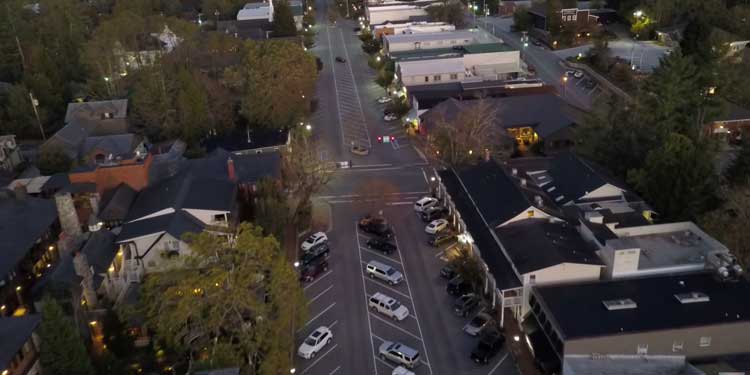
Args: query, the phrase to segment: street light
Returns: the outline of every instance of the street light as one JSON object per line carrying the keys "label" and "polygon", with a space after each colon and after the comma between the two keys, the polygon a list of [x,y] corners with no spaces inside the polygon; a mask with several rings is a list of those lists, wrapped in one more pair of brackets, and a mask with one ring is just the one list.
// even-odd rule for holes
{"label": "street light", "polygon": [[294,265],[295,268],[298,268],[300,264],[300,263],[301,262],[295,261],[293,265]]}
{"label": "street light", "polygon": [[643,14],[644,13],[640,10],[638,10],[633,13],[633,14],[636,18],[640,18]]}
{"label": "street light", "polygon": [[309,124],[308,123],[305,127],[307,131],[311,131],[312,130],[312,126]]}
{"label": "street light", "polygon": [[563,96],[567,95],[566,94],[566,84],[568,80],[568,79],[567,75],[566,75],[562,77],[563,85],[562,83],[562,88]]}
{"label": "street light", "polygon": [[376,61],[379,62],[381,61],[381,57],[380,56],[376,56]]}
{"label": "street light", "polygon": [[295,368],[291,368],[290,370],[290,374],[294,374],[296,371],[296,369]]}

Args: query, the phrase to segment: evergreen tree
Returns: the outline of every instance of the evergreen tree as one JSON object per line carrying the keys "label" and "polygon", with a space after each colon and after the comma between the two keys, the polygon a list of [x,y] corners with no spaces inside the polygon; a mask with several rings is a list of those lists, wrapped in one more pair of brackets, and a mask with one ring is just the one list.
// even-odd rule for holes
{"label": "evergreen tree", "polygon": [[683,55],[692,57],[697,64],[701,66],[710,64],[715,60],[716,56],[714,49],[710,40],[711,31],[712,27],[700,15],[692,19],[686,26],[684,30],[682,39],[680,42],[680,49]]}
{"label": "evergreen tree", "polygon": [[39,331],[41,344],[40,357],[41,366],[44,370],[45,375],[94,375],[94,371],[85,346],[72,320],[64,313],[62,308],[57,301],[48,296],[43,299],[42,316],[42,321]]}
{"label": "evergreen tree", "polygon": [[746,185],[750,185],[750,140],[744,139],[740,150],[735,159],[725,173],[727,180],[734,185],[742,184]]}
{"label": "evergreen tree", "polygon": [[297,35],[297,30],[292,10],[289,4],[286,0],[282,0],[274,2],[273,26],[272,24],[273,34],[276,37],[288,37]]}

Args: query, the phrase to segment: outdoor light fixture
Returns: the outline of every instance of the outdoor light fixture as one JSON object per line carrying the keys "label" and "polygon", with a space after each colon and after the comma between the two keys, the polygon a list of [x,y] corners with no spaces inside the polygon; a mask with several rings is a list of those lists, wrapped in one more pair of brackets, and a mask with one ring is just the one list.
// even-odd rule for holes
{"label": "outdoor light fixture", "polygon": [[306,125],[306,130],[310,131],[312,128],[313,127],[309,124]]}
{"label": "outdoor light fixture", "polygon": [[433,175],[431,178],[430,176],[430,181],[433,182],[437,181],[436,180],[436,179]]}
{"label": "outdoor light fixture", "polygon": [[520,336],[518,335],[514,335],[513,340],[514,338],[515,343],[516,342],[520,341]]}
{"label": "outdoor light fixture", "polygon": [[[294,265],[295,268],[299,267],[300,263],[301,262],[295,261],[293,265]],[[292,374],[294,370],[295,369],[292,369]]]}

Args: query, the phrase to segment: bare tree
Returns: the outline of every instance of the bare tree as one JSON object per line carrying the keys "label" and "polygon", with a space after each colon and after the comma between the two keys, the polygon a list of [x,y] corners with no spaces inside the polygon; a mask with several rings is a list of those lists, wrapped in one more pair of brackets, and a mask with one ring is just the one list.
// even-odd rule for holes
{"label": "bare tree", "polygon": [[282,175],[283,183],[289,194],[288,205],[290,210],[291,220],[298,225],[301,219],[310,208],[310,198],[331,180],[334,168],[333,164],[322,161],[319,156],[318,145],[309,135],[299,131],[292,131],[290,144],[283,154],[282,163]]}

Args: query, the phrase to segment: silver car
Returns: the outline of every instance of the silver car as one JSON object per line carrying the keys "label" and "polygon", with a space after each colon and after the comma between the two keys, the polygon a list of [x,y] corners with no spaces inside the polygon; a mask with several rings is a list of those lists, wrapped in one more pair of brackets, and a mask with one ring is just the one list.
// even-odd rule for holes
{"label": "silver car", "polygon": [[471,319],[471,321],[464,326],[463,331],[468,334],[472,336],[477,336],[486,328],[495,324],[492,318],[488,313],[480,312]]}
{"label": "silver car", "polygon": [[404,279],[402,273],[396,270],[392,267],[383,263],[374,260],[369,262],[366,266],[366,273],[372,278],[376,277],[386,282],[391,285],[395,285],[399,283]]}
{"label": "silver car", "polygon": [[417,350],[397,342],[385,341],[379,346],[379,357],[384,360],[389,360],[398,364],[406,366],[408,368],[415,368],[419,363],[420,354]]}

